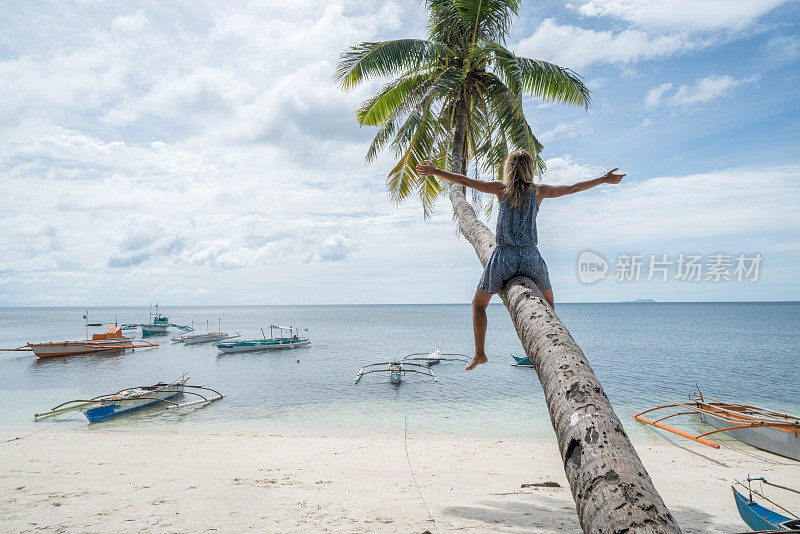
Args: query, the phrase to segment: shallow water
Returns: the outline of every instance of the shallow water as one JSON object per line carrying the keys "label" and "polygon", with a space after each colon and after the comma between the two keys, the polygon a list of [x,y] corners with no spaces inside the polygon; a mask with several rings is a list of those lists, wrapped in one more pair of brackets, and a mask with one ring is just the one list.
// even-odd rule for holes
{"label": "shallow water", "polygon": [[[41,360],[28,353],[0,352],[0,428],[39,429],[59,419],[33,423],[32,415],[67,400],[173,379],[187,372],[191,383],[210,386],[228,395],[225,399],[199,409],[187,408],[178,412],[150,409],[88,426],[81,415],[74,415],[57,428],[124,429],[159,428],[185,432],[206,431],[320,435],[391,434],[402,432],[406,420],[415,433],[442,435],[472,435],[522,439],[552,436],[550,421],[535,371],[512,367],[511,354],[521,355],[521,346],[505,309],[500,304],[489,306],[488,363],[467,374],[459,362],[434,366],[439,382],[410,374],[401,386],[391,386],[386,375],[368,375],[356,386],[354,378],[361,365],[434,349],[469,354],[471,347],[471,313],[468,305],[178,307],[161,309],[173,323],[203,325],[210,319],[214,330],[219,316],[224,331],[240,331],[245,338],[261,337],[260,327],[273,323],[308,326],[312,346],[286,351],[219,355],[214,344],[175,345],[165,336],[147,338],[162,344],[158,348],[108,355],[88,355]],[[560,304],[558,313],[588,357],[626,429],[637,438],[652,435],[652,430],[632,421],[631,414],[651,406],[684,400],[697,383],[707,395],[798,413],[800,409],[796,394],[798,348],[800,344],[800,303]],[[15,347],[31,342],[85,338],[81,309],[71,308],[0,309],[0,347]],[[129,323],[147,321],[147,308],[90,308],[90,321]]]}

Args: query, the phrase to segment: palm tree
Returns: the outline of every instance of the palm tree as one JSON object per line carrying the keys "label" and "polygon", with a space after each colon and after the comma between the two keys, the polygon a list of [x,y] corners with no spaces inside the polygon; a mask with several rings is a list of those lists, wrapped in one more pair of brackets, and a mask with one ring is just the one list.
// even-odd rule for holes
{"label": "palm tree", "polygon": [[427,0],[430,11],[429,39],[408,39],[362,43],[343,54],[336,75],[345,90],[377,77],[398,76],[357,109],[359,124],[380,128],[366,154],[369,163],[388,145],[398,158],[398,164],[388,173],[387,184],[394,200],[399,203],[414,191],[418,192],[426,216],[430,213],[438,196],[445,191],[444,182],[436,177],[419,177],[415,171],[416,164],[427,158],[441,167],[465,174],[468,157],[474,158],[477,167],[502,178],[502,167],[510,149],[525,149],[535,156],[540,172],[545,166],[539,155],[543,147],[535,137],[523,114],[523,97],[527,94],[543,99],[589,108],[589,91],[575,72],[550,63],[517,56],[503,45],[519,2],[515,0],[487,0],[477,1]]}
{"label": "palm tree", "polygon": [[[342,55],[336,75],[345,91],[374,78],[395,77],[356,110],[361,124],[379,128],[367,152],[367,162],[373,161],[379,152],[388,147],[399,161],[387,175],[387,186],[396,203],[417,191],[426,217],[432,212],[436,199],[448,189],[437,177],[416,175],[415,166],[426,158],[453,172],[466,174],[471,159],[475,173],[483,171],[502,179],[502,166],[510,150],[522,148],[534,155],[540,172],[545,168],[540,156],[542,148],[523,114],[523,97],[528,96],[589,108],[590,94],[578,75],[570,70],[550,63],[517,56],[503,45],[521,0],[425,0],[429,12],[428,39],[406,39],[358,44]],[[580,348],[528,278],[517,277],[508,282],[500,295],[507,307],[527,353],[540,378],[583,529],[587,532],[679,532],[678,526],[660,498]],[[451,186],[448,193],[461,230],[485,266],[496,244],[493,234],[477,217],[461,186]]]}

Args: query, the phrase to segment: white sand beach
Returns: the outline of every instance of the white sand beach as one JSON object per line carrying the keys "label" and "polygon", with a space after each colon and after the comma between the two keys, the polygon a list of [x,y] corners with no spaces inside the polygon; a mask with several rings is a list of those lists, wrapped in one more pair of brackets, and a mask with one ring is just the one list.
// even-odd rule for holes
{"label": "white sand beach", "polygon": [[[241,532],[435,532],[408,466],[403,438],[364,438],[166,433],[83,430],[48,431],[2,445],[0,483],[3,532]],[[422,494],[440,532],[581,532],[555,443],[408,436],[408,452]],[[800,464],[736,444],[737,449],[714,450],[688,441],[638,443],[636,447],[662,496],[686,532],[745,532],[730,493],[730,479],[758,474],[780,484],[800,480]],[[521,487],[547,481],[560,483],[560,488]],[[22,434],[3,430],[0,439],[10,439]]]}

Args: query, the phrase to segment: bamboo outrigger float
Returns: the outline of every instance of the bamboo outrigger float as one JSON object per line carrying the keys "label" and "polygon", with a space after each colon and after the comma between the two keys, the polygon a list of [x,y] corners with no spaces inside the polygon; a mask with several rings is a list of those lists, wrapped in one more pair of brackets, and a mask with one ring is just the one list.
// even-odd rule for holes
{"label": "bamboo outrigger float", "polygon": [[[724,432],[741,441],[759,449],[800,461],[800,417],[759,407],[725,402],[704,396],[699,390],[691,396],[690,402],[658,406],[633,415],[634,419],[708,446],[718,449],[721,444],[706,438],[717,433]],[[695,435],[668,425],[662,421],[681,415],[699,415],[702,422],[714,427],[714,430]],[[659,410],[671,410],[667,415],[653,420],[643,415]]]}
{"label": "bamboo outrigger float", "polygon": [[402,358],[402,361],[422,362],[429,367],[444,362],[458,361],[466,363],[470,361],[470,358],[463,354],[459,353],[443,353],[437,348],[434,352],[428,353],[416,353],[410,354]]}
{"label": "bamboo outrigger float", "polygon": [[389,373],[390,377],[390,382],[395,385],[401,384],[406,373],[417,373],[432,378],[434,382],[438,381],[435,375],[428,365],[419,364],[404,362],[401,360],[394,360],[392,361],[369,364],[362,367],[356,377],[355,384],[358,384],[362,377],[367,374],[376,373]]}

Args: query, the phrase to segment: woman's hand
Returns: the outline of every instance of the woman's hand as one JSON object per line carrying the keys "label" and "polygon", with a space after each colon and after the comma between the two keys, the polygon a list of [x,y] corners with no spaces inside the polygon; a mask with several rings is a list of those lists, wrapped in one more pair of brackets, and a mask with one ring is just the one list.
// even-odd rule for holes
{"label": "woman's hand", "polygon": [[433,165],[430,161],[426,160],[416,166],[416,172],[420,175],[424,176],[431,175],[436,175],[439,169]]}
{"label": "woman's hand", "polygon": [[614,168],[608,172],[601,178],[604,183],[613,184],[618,184],[626,174],[614,174],[619,168]]}

